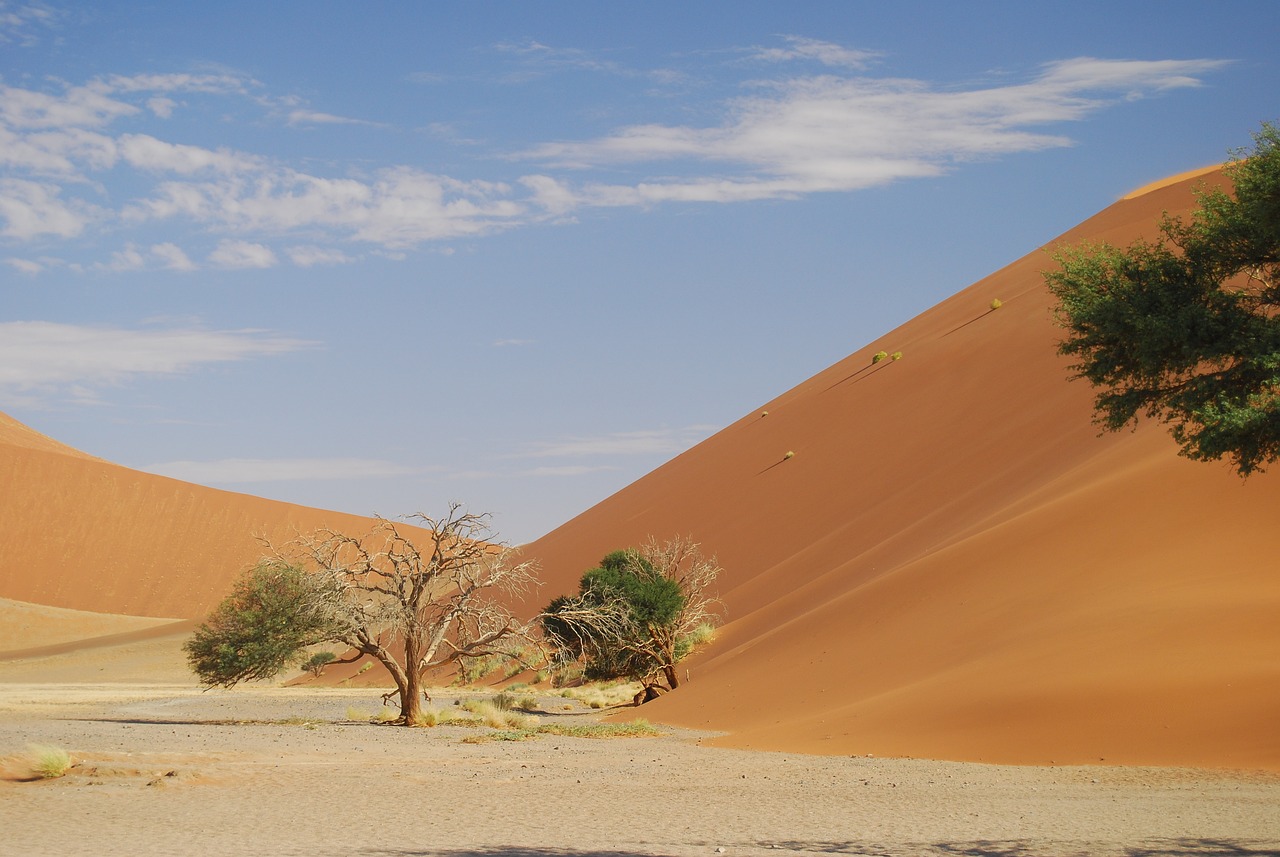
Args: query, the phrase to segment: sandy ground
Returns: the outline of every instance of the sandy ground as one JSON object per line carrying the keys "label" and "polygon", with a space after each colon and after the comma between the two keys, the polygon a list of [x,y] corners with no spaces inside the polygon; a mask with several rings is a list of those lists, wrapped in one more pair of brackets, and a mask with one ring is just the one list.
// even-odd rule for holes
{"label": "sandy ground", "polygon": [[[346,722],[348,707],[378,710],[378,692],[368,689],[256,688],[203,692],[189,684],[36,684],[17,681],[13,664],[0,665],[0,818],[5,853],[31,855],[247,854],[296,855],[712,855],[718,854],[997,855],[1280,855],[1280,774],[1159,768],[1010,767],[914,760],[809,756],[700,747],[705,734],[671,729],[660,737],[596,740],[546,736],[523,742],[462,743],[486,730],[456,726],[410,729]],[[77,765],[63,779],[24,781],[32,742],[69,749]],[[542,722],[599,718],[599,713],[544,695]],[[448,705],[456,692],[438,691],[437,701]]]}

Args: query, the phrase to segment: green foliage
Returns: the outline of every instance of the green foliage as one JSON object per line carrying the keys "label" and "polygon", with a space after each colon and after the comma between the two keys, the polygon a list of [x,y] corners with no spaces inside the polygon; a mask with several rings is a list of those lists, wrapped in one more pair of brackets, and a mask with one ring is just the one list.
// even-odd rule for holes
{"label": "green foliage", "polygon": [[203,684],[230,687],[242,681],[272,678],[299,660],[307,647],[333,638],[339,632],[327,608],[328,596],[321,579],[294,566],[279,562],[264,562],[242,575],[232,592],[197,629],[193,637],[183,645],[189,663]]}
{"label": "green foliage", "polygon": [[999,298],[995,298],[990,302],[989,306],[990,310],[997,310],[1003,306],[1003,302]]}
{"label": "green foliage", "polygon": [[1159,228],[1163,239],[1156,243],[1140,241],[1123,250],[1105,244],[1070,248],[1055,255],[1061,269],[1045,273],[1047,284],[1058,300],[1057,317],[1067,332],[1058,352],[1077,359],[1073,369],[1098,389],[1095,400],[1096,420],[1105,430],[1118,430],[1145,416],[1167,422],[1184,456],[1199,460],[1229,459],[1241,475],[1248,475],[1280,456],[1280,128],[1264,123],[1252,152],[1237,152],[1225,172],[1234,184],[1234,195],[1218,189],[1198,191],[1199,205],[1190,222],[1166,217]]}
{"label": "green foliage", "polygon": [[[684,605],[684,597],[677,582],[664,576],[646,559],[634,550],[614,551],[603,558],[599,567],[585,572],[580,581],[578,600],[557,597],[548,607],[543,622],[545,631],[561,648],[585,659],[584,677],[591,682],[619,677],[638,678],[650,673],[656,665],[652,655],[643,644],[652,629],[667,626],[675,620]],[[597,610],[620,604],[623,612],[624,625],[611,634],[570,626],[555,615],[572,602]]]}
{"label": "green foliage", "polygon": [[314,677],[320,677],[323,673],[326,666],[338,658],[333,652],[327,650],[318,652],[314,654],[301,665],[303,669],[311,672]]}
{"label": "green foliage", "polygon": [[880,362],[889,357],[888,352],[882,350],[874,354],[872,358],[872,363],[876,364]]}

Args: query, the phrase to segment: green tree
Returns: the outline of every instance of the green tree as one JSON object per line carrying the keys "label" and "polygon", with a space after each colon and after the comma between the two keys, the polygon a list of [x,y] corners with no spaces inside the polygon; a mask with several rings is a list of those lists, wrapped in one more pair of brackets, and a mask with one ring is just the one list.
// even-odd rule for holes
{"label": "green tree", "polygon": [[716,620],[717,600],[707,591],[721,571],[714,559],[703,558],[698,545],[684,538],[661,544],[651,541],[642,548],[617,551],[605,556],[598,567],[583,573],[576,596],[562,596],[552,601],[541,617],[544,633],[560,653],[561,660],[584,660],[586,677],[594,679],[624,677],[641,681],[652,696],[660,689],[675,689],[680,683],[676,666],[692,649],[695,643],[707,637]]}
{"label": "green tree", "polygon": [[1255,136],[1253,150],[1236,152],[1224,170],[1234,190],[1197,190],[1198,206],[1189,222],[1166,215],[1160,225],[1161,241],[1138,241],[1124,250],[1105,244],[1068,248],[1054,255],[1061,268],[1044,275],[1058,301],[1057,318],[1066,331],[1058,352],[1077,359],[1072,370],[1098,388],[1095,400],[1096,421],[1106,430],[1116,431],[1145,416],[1167,423],[1184,456],[1198,460],[1229,459],[1242,476],[1255,472],[1280,456],[1280,129],[1267,122]]}
{"label": "green tree", "polygon": [[395,523],[381,519],[367,532],[356,537],[325,528],[272,551],[273,557],[246,575],[186,645],[189,662],[204,684],[230,686],[244,680],[269,678],[301,660],[306,647],[324,641],[346,645],[354,654],[333,663],[349,663],[368,655],[383,663],[396,685],[402,709],[397,722],[410,726],[420,719],[424,673],[466,658],[496,657],[519,658],[526,648],[539,652],[531,624],[517,619],[507,605],[536,583],[534,564],[513,562],[511,552],[493,545],[487,515],[467,514],[455,503],[444,517],[413,516],[427,532],[417,543]]}
{"label": "green tree", "polygon": [[268,679],[299,662],[307,647],[330,639],[342,630],[324,603],[331,594],[322,592],[324,580],[313,577],[296,565],[276,560],[264,560],[237,580],[231,594],[224,599],[184,646],[191,667],[206,685],[229,687],[243,681]]}

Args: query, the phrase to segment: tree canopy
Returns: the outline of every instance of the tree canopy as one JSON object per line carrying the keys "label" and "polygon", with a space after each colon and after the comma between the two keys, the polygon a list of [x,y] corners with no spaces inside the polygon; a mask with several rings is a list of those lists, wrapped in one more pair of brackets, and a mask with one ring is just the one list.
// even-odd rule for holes
{"label": "tree canopy", "polygon": [[684,538],[661,544],[652,541],[640,548],[616,551],[605,556],[599,566],[582,574],[577,595],[555,598],[541,616],[545,634],[567,660],[582,659],[587,679],[624,677],[639,680],[649,689],[665,681],[665,689],[675,689],[680,683],[675,667],[714,626],[716,600],[708,590],[721,570],[714,560],[703,557],[697,544]]}
{"label": "tree canopy", "polygon": [[1198,206],[1189,222],[1165,215],[1157,242],[1139,241],[1123,249],[1104,244],[1063,249],[1055,255],[1061,269],[1045,273],[1046,282],[1058,301],[1057,318],[1066,331],[1058,352],[1077,359],[1072,370],[1096,387],[1096,421],[1106,430],[1117,431],[1145,415],[1169,424],[1183,455],[1196,460],[1228,459],[1242,476],[1261,469],[1280,455],[1280,129],[1267,122],[1255,136],[1252,151],[1237,151],[1224,171],[1234,190],[1198,189]]}

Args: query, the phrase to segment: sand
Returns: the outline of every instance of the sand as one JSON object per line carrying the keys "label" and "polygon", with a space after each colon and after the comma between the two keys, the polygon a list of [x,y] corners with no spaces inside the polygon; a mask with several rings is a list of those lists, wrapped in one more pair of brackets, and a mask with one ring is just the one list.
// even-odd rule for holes
{"label": "sand", "polygon": [[[0,683],[0,751],[7,775],[0,783],[0,822],[7,854],[76,855],[268,854],[273,855],[691,855],[738,854],[1015,855],[1280,854],[1280,776],[1262,773],[1211,772],[1169,768],[1025,767],[746,751],[706,747],[706,734],[670,728],[661,737],[596,740],[546,736],[525,742],[461,743],[484,730],[451,726],[411,729],[344,722],[348,706],[376,709],[379,697],[371,690],[261,688],[207,692],[176,685],[44,685]],[[33,741],[69,749],[77,764],[64,779],[22,782],[24,748]],[[542,720],[597,718],[594,712],[564,714],[561,699],[544,695]]]}

